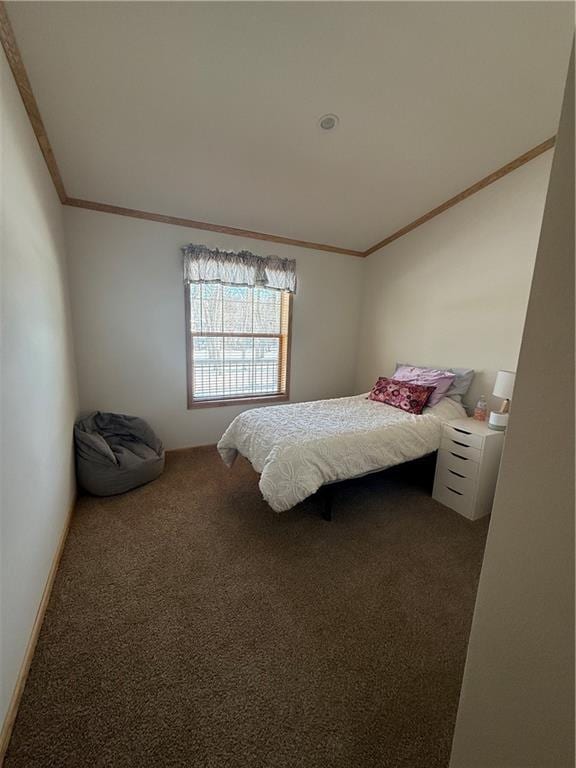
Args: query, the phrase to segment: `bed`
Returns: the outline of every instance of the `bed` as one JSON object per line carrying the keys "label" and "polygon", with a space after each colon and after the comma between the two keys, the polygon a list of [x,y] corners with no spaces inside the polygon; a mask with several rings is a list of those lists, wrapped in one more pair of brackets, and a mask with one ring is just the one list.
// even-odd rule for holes
{"label": "bed", "polygon": [[442,422],[466,416],[461,403],[446,397],[432,408],[425,408],[421,415],[415,415],[367,398],[367,394],[357,396],[259,408],[243,412],[235,418],[223,435],[217,446],[221,457],[230,468],[239,454],[247,458],[260,476],[259,487],[266,502],[277,512],[288,510],[325,486],[381,470],[422,457],[437,450],[440,443]]}

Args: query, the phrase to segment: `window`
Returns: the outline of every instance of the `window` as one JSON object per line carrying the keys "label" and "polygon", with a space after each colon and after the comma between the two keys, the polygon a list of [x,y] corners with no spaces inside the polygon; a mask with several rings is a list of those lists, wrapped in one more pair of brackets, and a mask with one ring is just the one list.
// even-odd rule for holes
{"label": "window", "polygon": [[193,283],[185,286],[186,296],[186,326],[188,365],[188,406],[191,407],[259,400],[282,400],[288,398],[288,378],[290,311],[290,293],[263,287],[232,286],[213,283]]}

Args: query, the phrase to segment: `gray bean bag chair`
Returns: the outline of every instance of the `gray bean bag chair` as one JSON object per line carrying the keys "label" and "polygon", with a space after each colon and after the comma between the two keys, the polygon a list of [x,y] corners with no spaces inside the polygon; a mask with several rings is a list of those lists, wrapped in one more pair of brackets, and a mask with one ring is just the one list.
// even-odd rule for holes
{"label": "gray bean bag chair", "polygon": [[112,413],[95,412],[76,422],[74,429],[77,475],[79,484],[89,493],[99,496],[107,496],[123,493],[153,480],[161,474],[164,468],[165,456],[162,444],[147,423],[140,418]]}

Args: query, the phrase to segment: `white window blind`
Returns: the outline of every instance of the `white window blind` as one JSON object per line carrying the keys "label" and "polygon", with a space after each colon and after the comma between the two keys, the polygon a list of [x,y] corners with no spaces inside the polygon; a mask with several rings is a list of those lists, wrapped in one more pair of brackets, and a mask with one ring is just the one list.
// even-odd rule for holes
{"label": "white window blind", "polygon": [[287,392],[287,380],[289,315],[290,298],[287,292],[260,287],[235,286],[206,283],[192,283],[187,285],[189,308],[189,397],[192,402],[280,396]]}

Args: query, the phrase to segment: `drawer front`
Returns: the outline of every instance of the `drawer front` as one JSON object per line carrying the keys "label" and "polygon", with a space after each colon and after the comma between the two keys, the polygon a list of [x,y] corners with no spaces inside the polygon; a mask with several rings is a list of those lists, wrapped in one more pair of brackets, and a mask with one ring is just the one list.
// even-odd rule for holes
{"label": "drawer front", "polygon": [[446,424],[444,427],[444,431],[443,436],[447,437],[455,441],[457,441],[469,447],[473,447],[481,449],[483,445],[484,437],[481,435],[475,434],[468,431],[462,427],[456,427]]}
{"label": "drawer front", "polygon": [[464,441],[445,436],[442,437],[441,448],[461,457],[480,463],[481,451],[477,448],[466,445]]}
{"label": "drawer front", "polygon": [[462,456],[456,452],[452,452],[447,450],[442,449],[438,452],[437,465],[437,471],[450,470],[454,473],[462,477],[475,479],[478,473],[479,465],[477,462],[467,457]]}
{"label": "drawer front", "polygon": [[436,481],[441,485],[451,488],[456,491],[470,497],[474,497],[476,488],[476,476],[468,477],[464,476],[457,471],[444,467],[438,467]]}
{"label": "drawer front", "polygon": [[474,519],[474,497],[469,494],[459,492],[452,487],[454,486],[448,486],[440,482],[436,482],[434,488],[433,497],[439,502],[470,519]]}

